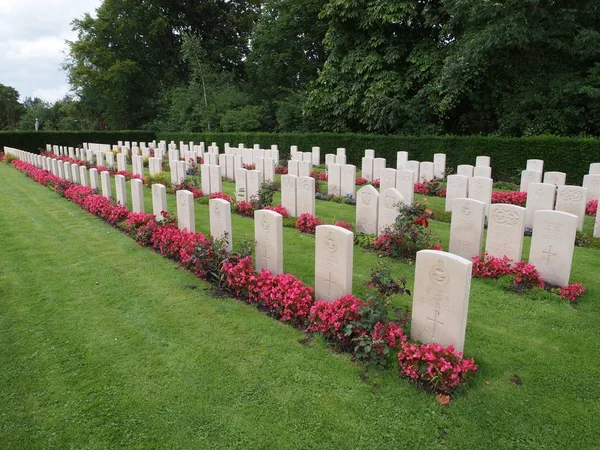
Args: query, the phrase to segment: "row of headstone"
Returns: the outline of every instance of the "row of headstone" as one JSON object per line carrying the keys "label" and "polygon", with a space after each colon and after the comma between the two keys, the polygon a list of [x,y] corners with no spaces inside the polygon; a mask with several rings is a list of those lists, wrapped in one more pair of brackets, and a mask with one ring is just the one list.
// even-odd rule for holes
{"label": "row of headstone", "polygon": [[314,166],[320,165],[321,158],[320,157],[320,147],[312,147],[311,152],[302,152],[298,151],[297,146],[291,146],[290,151],[290,157],[292,161],[296,161],[301,162],[299,161],[310,162]]}
{"label": "row of headstone", "polygon": [[235,181],[236,185],[236,200],[249,202],[258,199],[260,188],[263,181],[261,172],[257,170],[250,170],[242,168],[238,168],[236,171]]}
{"label": "row of headstone", "polygon": [[404,198],[400,192],[394,188],[389,188],[379,193],[371,184],[363,187],[357,192],[356,209],[356,231],[361,233],[381,235],[390,227],[395,223],[396,219],[400,213],[399,205],[404,204]]}
{"label": "row of headstone", "polygon": [[294,217],[298,217],[306,212],[315,216],[315,182],[314,178],[306,176],[298,177],[290,174],[281,176],[281,204],[286,210],[289,216]]}

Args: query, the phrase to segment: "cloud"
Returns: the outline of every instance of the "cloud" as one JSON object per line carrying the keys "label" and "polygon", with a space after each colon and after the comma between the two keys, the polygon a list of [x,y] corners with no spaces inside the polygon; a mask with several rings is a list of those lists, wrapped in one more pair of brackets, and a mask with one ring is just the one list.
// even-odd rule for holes
{"label": "cloud", "polygon": [[71,30],[72,19],[83,17],[86,12],[95,15],[95,9],[100,6],[103,0],[0,0],[0,84],[11,86],[18,90],[22,100],[26,97],[38,97],[51,102],[63,97],[69,90],[66,73],[60,69],[65,58],[67,49],[66,40],[74,40],[77,34]]}

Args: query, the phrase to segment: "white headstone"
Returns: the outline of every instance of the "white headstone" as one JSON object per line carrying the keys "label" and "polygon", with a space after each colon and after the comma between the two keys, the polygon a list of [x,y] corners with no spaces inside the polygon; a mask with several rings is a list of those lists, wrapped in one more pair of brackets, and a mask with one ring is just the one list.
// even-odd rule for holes
{"label": "white headstone", "polygon": [[485,212],[487,217],[491,200],[493,188],[493,181],[491,178],[477,177],[473,177],[469,179],[469,183],[468,198],[478,200],[486,204]]}
{"label": "white headstone", "polygon": [[435,178],[441,179],[445,177],[446,165],[446,154],[437,153],[433,155],[434,173]]}
{"label": "white headstone", "polygon": [[247,173],[247,193],[248,201],[258,200],[261,182],[261,172],[254,170],[248,170]]}
{"label": "white headstone", "polygon": [[256,244],[255,251],[256,271],[263,269],[269,270],[274,274],[279,274],[283,273],[283,241],[282,216],[274,211],[266,210],[259,210],[254,212],[254,220],[255,240]]}
{"label": "white headstone", "polygon": [[201,188],[203,192],[204,195],[209,195],[213,192],[211,190],[210,169],[210,165],[206,164],[202,164],[200,167],[201,179]]}
{"label": "white headstone", "polygon": [[386,162],[385,158],[376,158],[374,159],[373,172],[373,180],[380,179],[381,175],[381,171],[386,167]]}
{"label": "white headstone", "polygon": [[553,285],[564,286],[569,284],[577,225],[577,217],[572,214],[556,211],[548,211],[540,210],[535,213],[533,234],[532,235],[529,259],[529,263],[534,265],[544,280]]}
{"label": "white headstone", "polygon": [[315,299],[332,302],[341,297],[352,293],[353,263],[353,233],[343,228],[331,225],[321,225],[316,227],[315,240]]}
{"label": "white headstone", "polygon": [[553,185],[557,186],[561,186],[566,184],[566,173],[562,172],[545,172],[543,178],[543,183],[553,184]]}
{"label": "white headstone", "polygon": [[476,162],[475,167],[490,167],[490,163],[491,161],[489,156],[477,156],[476,158]]}
{"label": "white headstone", "polygon": [[371,185],[366,185],[359,189],[356,195],[356,232],[359,232],[369,234],[377,234],[378,230],[377,222],[378,218],[379,192]]}
{"label": "white headstone", "polygon": [[484,223],[485,217],[485,204],[479,200],[457,198],[452,201],[452,210],[449,252],[470,260],[475,256],[480,255],[482,247]]}
{"label": "white headstone", "polygon": [[340,195],[345,197],[349,195],[353,198],[355,197],[356,175],[356,167],[353,165],[347,165],[342,166],[341,171],[341,176]]}
{"label": "white headstone", "polygon": [[405,169],[398,169],[396,175],[396,188],[400,193],[403,197],[405,205],[410,206],[414,201],[414,174],[411,170]]}
{"label": "white headstone", "polygon": [[521,261],[525,223],[525,208],[509,204],[491,204],[489,212],[488,226],[486,244],[486,251],[488,255],[500,258],[506,256],[516,262]]}
{"label": "white headstone", "polygon": [[587,174],[589,175],[584,175],[582,187],[587,188],[587,201],[596,200],[600,200],[600,174]]}
{"label": "white headstone", "polygon": [[312,155],[312,163],[315,167],[316,166],[320,165],[320,147],[312,147],[311,151]]}
{"label": "white headstone", "polygon": [[521,175],[520,192],[528,192],[528,185],[531,183],[542,183],[542,172],[538,171],[525,170],[520,173]]}
{"label": "white headstone", "polygon": [[336,155],[334,154],[326,154],[325,157],[325,162],[328,167],[331,164],[335,164],[336,162]]}
{"label": "white headstone", "polygon": [[80,181],[81,185],[87,187],[89,186],[88,171],[87,167],[83,165],[79,166],[80,177]]}
{"label": "white headstone", "polygon": [[600,174],[600,163],[591,163],[589,169],[589,174]]}
{"label": "white headstone", "polygon": [[599,207],[597,209],[594,227],[593,236],[593,237],[598,238],[600,238],[600,204]]}
{"label": "white headstone", "polygon": [[467,198],[468,192],[468,184],[469,178],[465,176],[461,175],[449,175],[447,178],[447,185],[445,201],[445,211],[448,212],[452,211],[452,201],[457,198]]}
{"label": "white headstone", "polygon": [[420,170],[420,163],[417,161],[413,160],[409,160],[406,164],[406,169],[412,171],[414,176],[413,180],[413,184],[418,182],[420,180],[419,176]]}
{"label": "white headstone", "polygon": [[222,182],[221,167],[217,165],[210,165],[210,193],[218,192],[222,192]]}
{"label": "white headstone", "polygon": [[396,187],[396,177],[397,173],[396,169],[386,168],[381,171],[380,180],[380,193],[387,189]]}
{"label": "white headstone", "polygon": [[97,190],[99,186],[99,179],[98,172],[96,168],[93,168],[89,170],[90,180],[90,187],[95,190]]}
{"label": "white headstone", "polygon": [[491,178],[492,176],[492,171],[491,167],[487,166],[475,166],[473,172],[474,177],[480,177]]}
{"label": "white headstone", "polygon": [[63,165],[63,175],[65,180],[67,181],[71,181],[71,164],[68,162],[64,162]]}
{"label": "white headstone", "polygon": [[474,171],[474,167],[471,165],[462,164],[457,166],[457,175],[461,175],[466,177],[469,178],[473,177]]}
{"label": "white headstone", "polygon": [[142,180],[133,178],[135,179],[131,179],[132,208],[133,213],[145,213],[144,196],[144,188]]}
{"label": "white headstone", "polygon": [[288,162],[288,174],[290,175],[299,176],[299,161],[295,160],[291,160],[289,161]]}
{"label": "white headstone", "polygon": [[106,198],[110,199],[111,197],[111,190],[112,188],[110,180],[110,173],[107,171],[102,171],[101,174],[101,181],[102,195]]}
{"label": "white headstone", "polygon": [[373,170],[374,158],[366,156],[362,158],[361,173],[362,177],[368,180],[369,181],[373,181]]}
{"label": "white headstone", "polygon": [[314,216],[315,214],[315,179],[311,177],[298,177],[297,183],[296,211],[299,217],[301,214],[308,213]]}
{"label": "white headstone", "polygon": [[236,169],[235,177],[236,189],[235,193],[237,202],[244,201],[248,201],[247,173],[248,173],[247,169],[241,168]]}
{"label": "white headstone", "polygon": [[378,216],[378,236],[384,233],[388,227],[392,226],[395,222],[397,217],[400,213],[399,211],[400,205],[404,203],[404,199],[400,193],[393,187],[381,192],[379,197]]}
{"label": "white headstone", "polygon": [[[298,176],[303,177],[309,177],[312,170],[312,162],[310,161],[299,161],[298,164]],[[309,156],[311,156],[310,153]]]}
{"label": "white headstone", "polygon": [[397,154],[396,169],[405,169],[408,161],[408,152],[404,151],[398,151]]}
{"label": "white headstone", "polygon": [[375,150],[371,149],[366,149],[364,155],[364,157],[368,157],[374,159],[375,157]]}
{"label": "white headstone", "polygon": [[71,167],[71,179],[73,183],[79,184],[79,166],[75,164],[72,164]]}
{"label": "white headstone", "polygon": [[231,214],[231,208],[230,203],[225,200],[217,198],[217,199],[209,199],[210,221],[210,232],[212,237],[217,240],[226,240],[226,247],[228,251],[232,251],[232,237]]}
{"label": "white headstone", "polygon": [[434,179],[434,164],[431,162],[425,161],[420,163],[419,174],[420,172],[420,181],[422,182],[426,182]]}
{"label": "white headstone", "polygon": [[330,164],[328,167],[328,195],[341,196],[341,165],[336,163],[337,164]]}
{"label": "white headstone", "polygon": [[176,192],[178,227],[181,230],[186,230],[190,232],[195,232],[195,221],[194,198],[193,193],[187,190],[179,190]]}
{"label": "white headstone", "polygon": [[453,345],[456,352],[463,352],[466,330],[472,268],[472,261],[449,253],[432,250],[423,250],[416,253],[415,275],[411,327],[411,339],[426,343],[436,343],[446,346]]}
{"label": "white headstone", "polygon": [[586,208],[587,189],[582,187],[565,185],[558,187],[555,209],[556,211],[560,211],[572,214],[577,216],[577,229],[582,232],[583,228]]}
{"label": "white headstone", "polygon": [[126,186],[127,182],[125,177],[122,175],[116,175],[115,177],[116,197],[117,203],[124,207],[128,206],[127,205],[127,191]]}
{"label": "white headstone", "polygon": [[293,175],[281,175],[281,204],[286,210],[289,216],[294,217],[298,216],[296,207],[297,191],[297,177]]}
{"label": "white headstone", "polygon": [[527,160],[526,170],[534,171],[543,172],[543,168],[544,162],[543,160],[535,159],[529,159],[531,160]]}
{"label": "white headstone", "polygon": [[167,212],[166,189],[164,185],[160,184],[153,184],[152,187],[153,214],[155,215],[155,220],[159,221],[163,219],[162,211]]}

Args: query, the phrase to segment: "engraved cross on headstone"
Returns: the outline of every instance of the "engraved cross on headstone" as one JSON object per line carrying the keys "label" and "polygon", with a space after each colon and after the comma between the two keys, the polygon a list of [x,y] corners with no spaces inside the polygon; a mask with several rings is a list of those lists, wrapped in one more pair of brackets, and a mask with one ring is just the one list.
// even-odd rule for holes
{"label": "engraved cross on headstone", "polygon": [[268,265],[270,258],[268,255],[267,248],[267,246],[265,245],[262,246],[263,251],[261,256],[264,260],[265,261],[265,265],[268,266]]}
{"label": "engraved cross on headstone", "polygon": [[443,325],[443,322],[439,321],[439,310],[436,309],[435,311],[434,318],[427,317],[427,320],[433,322],[433,328],[432,337],[432,341],[435,341],[436,337],[435,338],[436,329],[436,325]]}
{"label": "engraved cross on headstone", "polygon": [[546,261],[546,265],[549,265],[550,258],[553,256],[556,256],[556,253],[552,253],[551,250],[552,246],[550,244],[548,251],[543,251],[543,253],[547,255]]}
{"label": "engraved cross on headstone", "polygon": [[334,286],[336,285],[335,281],[333,281],[331,276],[331,272],[328,272],[328,276],[325,280],[328,284],[329,285],[328,296],[328,300],[331,300],[332,298],[332,286]]}

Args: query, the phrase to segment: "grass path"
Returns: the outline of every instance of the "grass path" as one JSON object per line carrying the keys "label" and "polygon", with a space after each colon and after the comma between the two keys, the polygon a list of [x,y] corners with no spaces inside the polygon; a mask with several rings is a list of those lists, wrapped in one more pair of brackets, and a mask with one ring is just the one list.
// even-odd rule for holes
{"label": "grass path", "polygon": [[[467,333],[467,352],[477,360],[481,370],[474,382],[447,407],[438,406],[432,398],[398,377],[394,369],[369,371],[332,351],[317,338],[308,345],[299,343],[306,336],[235,300],[213,297],[206,284],[155,254],[11,168],[0,163],[0,444],[3,449],[72,448],[551,448],[594,448],[600,411],[599,354],[600,281],[597,277],[599,252],[577,248],[572,279],[582,281],[589,290],[577,310],[548,293],[532,293],[520,296],[502,291],[498,282],[474,280]],[[312,237],[285,229],[286,268],[309,281],[312,264]],[[367,253],[355,266],[358,280],[366,279],[373,254]],[[234,232],[252,233],[252,221],[234,215]],[[197,204],[198,228],[204,232],[209,220]],[[395,263],[398,270],[411,275],[411,267]],[[520,387],[510,380],[515,373],[524,382]]]}

